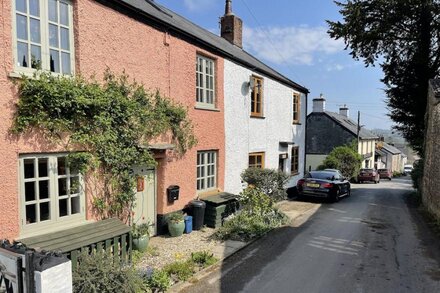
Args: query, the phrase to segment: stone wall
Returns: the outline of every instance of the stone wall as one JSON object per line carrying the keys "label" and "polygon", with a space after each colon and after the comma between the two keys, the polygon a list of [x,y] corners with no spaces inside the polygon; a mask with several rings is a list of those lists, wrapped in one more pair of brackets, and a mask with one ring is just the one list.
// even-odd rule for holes
{"label": "stone wall", "polygon": [[427,117],[427,123],[425,147],[425,159],[424,174],[422,188],[423,196],[422,196],[424,205],[428,208],[428,210],[440,218],[440,151],[440,80],[432,80],[430,83],[430,87],[428,96]]}

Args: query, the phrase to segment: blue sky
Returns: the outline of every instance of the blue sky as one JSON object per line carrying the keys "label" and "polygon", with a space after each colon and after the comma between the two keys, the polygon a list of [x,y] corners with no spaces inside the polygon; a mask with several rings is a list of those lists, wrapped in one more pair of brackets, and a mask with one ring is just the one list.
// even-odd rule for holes
{"label": "blue sky", "polygon": [[[357,111],[361,111],[361,123],[370,129],[375,128],[389,129],[393,123],[386,115],[387,111],[385,101],[384,86],[380,81],[382,73],[379,67],[373,67],[365,68],[362,61],[354,61],[345,49],[343,42],[330,39],[326,32],[328,28],[325,20],[336,20],[340,19],[337,6],[330,0],[232,0],[233,12],[243,20],[244,30],[244,49],[289,78],[305,86],[310,90],[309,101],[318,96],[322,93],[327,101],[326,110],[338,112],[338,107],[346,103],[350,110],[350,118],[357,120]],[[198,25],[219,35],[219,19],[224,13],[225,0],[155,0],[159,3],[192,21]]]}

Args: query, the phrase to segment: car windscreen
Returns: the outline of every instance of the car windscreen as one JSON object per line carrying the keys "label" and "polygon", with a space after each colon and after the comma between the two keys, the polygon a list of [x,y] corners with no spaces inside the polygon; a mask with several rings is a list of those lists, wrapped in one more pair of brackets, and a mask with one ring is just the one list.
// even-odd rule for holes
{"label": "car windscreen", "polygon": [[307,177],[310,178],[320,179],[327,180],[332,180],[333,177],[334,179],[335,174],[332,172],[310,172]]}

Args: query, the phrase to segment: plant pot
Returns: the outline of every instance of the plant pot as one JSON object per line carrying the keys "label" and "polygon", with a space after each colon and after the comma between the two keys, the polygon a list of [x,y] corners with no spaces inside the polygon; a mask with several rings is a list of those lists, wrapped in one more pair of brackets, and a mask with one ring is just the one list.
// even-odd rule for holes
{"label": "plant pot", "polygon": [[147,249],[149,241],[149,236],[147,235],[145,235],[138,238],[134,238],[133,241],[133,245],[135,250],[137,250],[141,252],[145,252]]}
{"label": "plant pot", "polygon": [[177,222],[173,222],[171,221],[169,222],[168,223],[168,228],[169,232],[172,237],[177,237],[182,235],[184,231],[185,227],[185,225],[184,221]]}

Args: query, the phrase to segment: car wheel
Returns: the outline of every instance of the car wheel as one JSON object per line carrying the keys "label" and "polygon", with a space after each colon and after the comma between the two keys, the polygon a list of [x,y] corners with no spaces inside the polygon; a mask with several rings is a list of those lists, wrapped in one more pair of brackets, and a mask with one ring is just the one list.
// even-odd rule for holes
{"label": "car wheel", "polygon": [[340,198],[340,190],[338,187],[335,191],[335,192],[332,198],[332,202],[338,202]]}
{"label": "car wheel", "polygon": [[375,185],[376,184],[379,182],[376,180],[373,181]]}
{"label": "car wheel", "polygon": [[351,188],[352,187],[348,186],[347,193],[347,197],[350,197],[351,195]]}
{"label": "car wheel", "polygon": [[391,178],[389,178],[389,181],[391,181]]}

